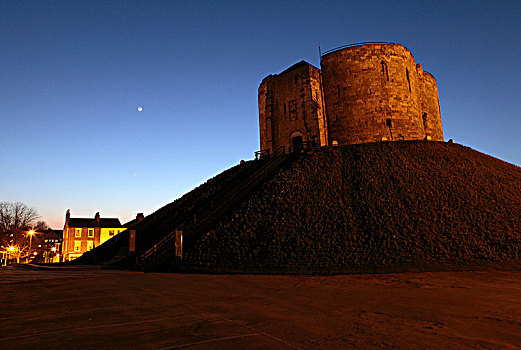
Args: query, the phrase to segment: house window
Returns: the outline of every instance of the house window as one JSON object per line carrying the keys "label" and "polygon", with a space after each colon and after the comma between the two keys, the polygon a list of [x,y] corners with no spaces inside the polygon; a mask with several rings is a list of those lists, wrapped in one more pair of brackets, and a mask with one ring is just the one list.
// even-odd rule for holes
{"label": "house window", "polygon": [[94,243],[93,241],[87,241],[87,251],[89,251],[93,249]]}
{"label": "house window", "polygon": [[114,230],[109,230],[109,236],[114,236]]}
{"label": "house window", "polygon": [[81,237],[81,228],[76,228],[75,231],[75,237]]}
{"label": "house window", "polygon": [[94,237],[94,229],[90,229],[89,227],[88,232],[88,237],[90,238]]}
{"label": "house window", "polygon": [[74,244],[75,242],[74,247],[74,251],[76,252],[80,252],[81,250],[81,241],[75,241]]}

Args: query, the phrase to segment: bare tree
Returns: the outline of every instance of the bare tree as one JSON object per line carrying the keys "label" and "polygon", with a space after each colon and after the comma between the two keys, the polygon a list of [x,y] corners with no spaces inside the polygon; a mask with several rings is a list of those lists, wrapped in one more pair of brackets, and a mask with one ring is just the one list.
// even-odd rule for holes
{"label": "bare tree", "polygon": [[36,222],[36,223],[33,227],[34,230],[37,231],[44,231],[50,229],[50,228],[45,221],[41,220],[40,220]]}
{"label": "bare tree", "polygon": [[41,218],[35,208],[20,202],[12,202],[2,201],[0,204],[0,246],[4,246],[4,248],[14,245],[22,246],[26,244],[27,238],[27,229],[37,229],[37,226],[46,226],[45,222],[39,221]]}

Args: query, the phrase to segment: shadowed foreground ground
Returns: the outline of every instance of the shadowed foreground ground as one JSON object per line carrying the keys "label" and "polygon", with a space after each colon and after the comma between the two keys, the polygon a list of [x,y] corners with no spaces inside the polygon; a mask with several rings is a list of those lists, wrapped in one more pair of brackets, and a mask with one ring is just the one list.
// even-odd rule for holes
{"label": "shadowed foreground ground", "polygon": [[0,269],[0,349],[24,349],[89,348],[96,349],[151,348],[229,349],[356,348],[378,347],[419,348],[517,348],[521,346],[521,272],[440,272],[375,275],[311,276],[204,275],[115,272],[96,270],[62,271],[30,271],[18,269]]}

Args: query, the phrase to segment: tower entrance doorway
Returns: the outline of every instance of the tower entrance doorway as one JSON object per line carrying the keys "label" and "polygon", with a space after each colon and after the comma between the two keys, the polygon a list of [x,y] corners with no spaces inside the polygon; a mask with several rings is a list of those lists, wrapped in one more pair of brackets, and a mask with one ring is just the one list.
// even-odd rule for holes
{"label": "tower entrance doorway", "polygon": [[302,136],[296,136],[292,138],[292,148],[294,152],[299,152],[302,150],[303,146],[303,140]]}

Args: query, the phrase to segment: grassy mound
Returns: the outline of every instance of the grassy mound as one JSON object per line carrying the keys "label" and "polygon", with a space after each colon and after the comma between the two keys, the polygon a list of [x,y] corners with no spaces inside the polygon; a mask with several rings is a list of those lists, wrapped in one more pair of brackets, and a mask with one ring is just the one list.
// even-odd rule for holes
{"label": "grassy mound", "polygon": [[439,142],[390,142],[347,146],[336,148],[323,148],[314,154],[303,156],[288,168],[281,171],[245,201],[231,214],[224,217],[186,253],[183,265],[225,271],[266,271],[300,273],[326,273],[397,270],[445,266],[453,267],[485,263],[517,264],[521,251],[521,168],[459,145]]}
{"label": "grassy mound", "polygon": [[[182,224],[184,220],[193,217],[199,207],[203,206],[209,199],[217,195],[231,184],[241,179],[259,165],[254,161],[249,161],[235,166],[210,179],[203,184],[171,203],[159,209],[151,215],[146,216],[143,220],[136,223],[129,228],[138,232],[136,236],[136,252],[138,256],[142,254],[177,227]],[[128,252],[128,248],[129,232],[126,230],[97,247],[71,262],[74,264],[97,264],[110,262],[118,259],[118,256],[124,257]]]}

